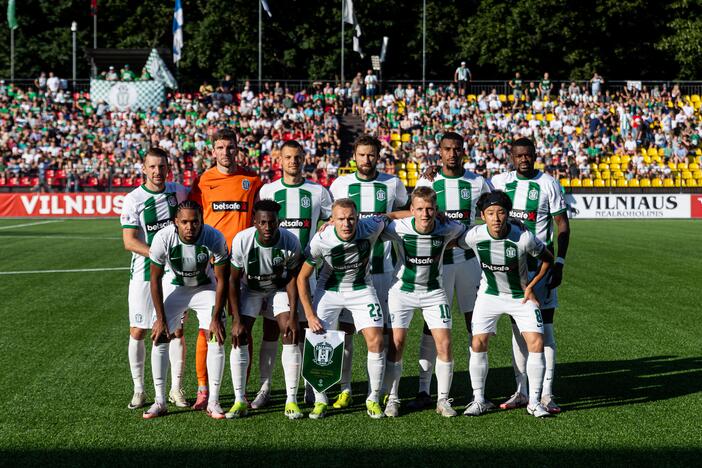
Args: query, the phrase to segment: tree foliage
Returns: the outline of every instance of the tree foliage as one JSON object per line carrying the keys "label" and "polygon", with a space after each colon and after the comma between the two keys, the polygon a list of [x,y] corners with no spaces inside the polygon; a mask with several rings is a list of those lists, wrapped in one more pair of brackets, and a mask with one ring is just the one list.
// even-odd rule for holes
{"label": "tree foliage", "polygon": [[[595,69],[609,79],[699,79],[702,65],[702,0],[679,0],[671,3],[654,0],[601,0],[593,3],[576,0],[427,0],[427,79],[450,79],[459,60],[468,60],[475,79],[508,78],[515,70],[535,79],[547,70],[553,78],[589,78]],[[230,73],[236,78],[256,78],[258,65],[258,0],[182,0],[185,18],[183,59],[177,72],[181,82],[191,84]],[[341,1],[268,0],[274,17],[263,14],[263,78],[338,79],[340,66],[340,41]],[[84,53],[92,44],[92,23],[88,1],[58,0],[28,0],[17,2],[16,77],[34,77],[42,70],[53,70],[66,77],[71,71],[71,21],[78,22],[79,76],[88,77],[89,69]],[[422,0],[355,0],[356,13],[363,31],[361,42],[366,56],[362,59],[352,51],[352,27],[346,26],[345,47],[345,74],[348,81],[354,73],[370,67],[370,56],[379,53],[383,36],[390,37],[384,79],[420,79],[422,70]],[[98,35],[99,47],[171,47],[172,0],[99,0]],[[8,47],[0,47],[0,76],[10,76],[9,31],[3,17],[0,31]]]}

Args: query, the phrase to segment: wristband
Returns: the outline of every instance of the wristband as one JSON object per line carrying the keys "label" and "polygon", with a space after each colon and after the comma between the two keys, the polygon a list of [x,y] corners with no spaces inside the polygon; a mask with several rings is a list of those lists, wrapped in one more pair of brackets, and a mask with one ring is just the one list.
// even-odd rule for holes
{"label": "wristband", "polygon": [[558,257],[555,259],[555,263],[558,264],[564,265],[565,263],[565,259],[562,257]]}

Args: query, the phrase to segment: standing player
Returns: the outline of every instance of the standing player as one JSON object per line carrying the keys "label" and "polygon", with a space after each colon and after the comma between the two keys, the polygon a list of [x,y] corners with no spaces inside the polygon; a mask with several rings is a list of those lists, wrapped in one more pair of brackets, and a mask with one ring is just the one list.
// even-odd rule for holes
{"label": "standing player", "polygon": [[[383,413],[379,403],[380,393],[385,365],[385,355],[383,347],[383,311],[369,275],[373,248],[387,223],[387,217],[371,217],[359,220],[355,202],[347,198],[335,200],[332,210],[333,225],[315,235],[306,252],[306,260],[298,278],[298,288],[309,326],[313,332],[322,332],[326,329],[335,328],[342,310],[348,310],[351,314],[356,328],[363,334],[368,348],[367,367],[369,382],[369,394],[366,401],[367,414],[374,419],[383,418]],[[325,417],[328,404],[326,394],[315,390],[315,406],[309,416],[314,420]],[[310,281],[318,265],[322,265],[313,304],[310,295]]]}
{"label": "standing player", "polygon": [[[528,350],[526,369],[529,384],[528,413],[537,417],[546,417],[551,415],[541,403],[541,395],[545,364],[544,360],[543,327],[542,319],[534,289],[536,285],[546,274],[553,260],[553,256],[531,232],[508,220],[508,215],[512,207],[511,199],[501,190],[481,196],[479,206],[486,224],[476,227],[457,240],[460,247],[473,249],[480,260],[482,271],[482,279],[473,317],[473,335],[469,369],[474,398],[463,414],[469,416],[478,416],[492,409],[493,405],[485,399],[484,391],[488,368],[487,350],[490,335],[496,334],[498,320],[502,314],[508,314],[517,325],[517,330],[525,340]],[[542,262],[537,275],[528,274],[527,257],[539,258]]]}
{"label": "standing player", "polygon": [[[354,142],[353,155],[357,169],[355,173],[337,177],[330,188],[333,199],[349,198],[355,203],[360,219],[389,213],[394,210],[405,207],[408,200],[406,188],[396,176],[378,172],[376,168],[380,151],[380,142],[372,136],[362,135]],[[394,267],[392,246],[390,242],[378,242],[374,244],[371,265],[372,281],[386,320],[388,315],[388,291],[392,282]],[[343,312],[340,319],[340,328],[346,332],[344,352],[344,362],[341,381],[341,393],[332,407],[337,408],[346,408],[352,403],[351,392],[353,344],[353,317]]]}
{"label": "standing player", "polygon": [[[304,149],[296,140],[288,140],[281,146],[281,164],[283,175],[281,179],[263,186],[260,192],[260,199],[274,199],[280,206],[279,218],[280,226],[296,236],[299,240],[303,252],[316,232],[318,222],[329,218],[331,211],[331,197],[327,189],[318,184],[305,180],[303,175]],[[270,400],[271,380],[278,345],[279,329],[278,324],[264,316],[264,331],[260,349],[259,360],[261,387],[256,397],[250,406],[254,409],[266,406]],[[298,332],[302,334],[307,326],[304,313],[298,313],[300,323]],[[276,296],[275,303],[288,301],[286,291],[279,291]],[[299,341],[302,349],[303,342]]]}
{"label": "standing player", "polygon": [[[130,335],[128,350],[129,361],[134,387],[133,397],[127,408],[133,409],[145,406],[146,396],[144,391],[145,339],[146,331],[153,325],[154,309],[150,292],[150,272],[149,247],[154,237],[159,230],[171,224],[175,214],[176,206],[187,197],[187,189],[181,185],[166,181],[168,170],[168,157],[166,152],[159,148],[150,148],[143,161],[144,184],[130,192],[125,198],[120,219],[122,225],[124,249],[132,252],[128,301],[129,305]],[[169,400],[181,408],[188,406],[182,391],[181,384],[184,362],[184,340],[180,331],[177,339],[172,340],[169,349],[172,372],[172,387],[169,393]]]}
{"label": "standing player", "polygon": [[[241,418],[247,414],[248,407],[245,401],[246,371],[249,365],[249,351],[246,345],[251,336],[254,323],[262,308],[266,304],[265,316],[276,321],[283,336],[283,346],[282,359],[287,395],[285,414],[289,419],[298,419],[303,416],[297,404],[297,392],[300,372],[301,356],[297,343],[297,304],[298,298],[296,280],[301,261],[300,243],[295,235],[279,227],[278,213],[282,207],[272,200],[259,200],[254,207],[254,226],[238,233],[233,239],[229,296],[230,312],[233,318],[232,331],[232,348],[230,363],[236,401],[225,417],[230,418]],[[286,297],[280,297],[279,292],[283,292]]]}
{"label": "standing player", "polygon": [[390,392],[385,411],[385,416],[394,417],[399,415],[399,399],[398,392],[402,369],[402,358],[408,329],[415,309],[421,309],[425,320],[434,337],[437,354],[435,366],[438,392],[436,412],[445,417],[457,416],[455,410],[451,407],[449,395],[453,374],[453,362],[451,346],[451,331],[452,321],[451,312],[442,283],[442,257],[447,245],[467,229],[463,224],[451,221],[437,222],[436,192],[428,187],[418,187],[412,192],[410,205],[411,217],[392,222],[386,228],[382,238],[395,241],[400,255],[399,267],[388,297],[390,340],[386,369],[385,386]]}
{"label": "standing player", "polygon": [[[514,171],[497,175],[492,180],[495,189],[504,190],[514,204],[509,216],[521,220],[530,232],[536,236],[553,253],[553,230],[554,220],[558,230],[557,247],[557,257],[548,277],[540,281],[533,290],[539,300],[544,323],[544,353],[546,365],[542,397],[543,406],[551,413],[559,413],[560,409],[553,399],[552,388],[556,359],[556,346],[553,324],[555,309],[558,305],[556,289],[561,283],[565,258],[569,244],[570,230],[565,201],[559,183],[552,177],[535,169],[536,151],[533,142],[527,138],[520,138],[513,143],[511,153]],[[526,376],[527,346],[516,325],[513,321],[513,363],[518,390],[504,403],[499,406],[504,410],[526,406],[528,402],[528,390],[526,384]],[[527,264],[532,276],[538,269],[538,261],[532,260]]]}
{"label": "standing player", "polygon": [[[156,321],[153,325],[152,336],[154,343],[152,351],[152,371],[156,395],[154,404],[144,414],[144,419],[152,419],[166,414],[165,389],[168,360],[166,349],[174,331],[181,327],[183,311],[191,309],[196,312],[200,329],[217,338],[210,341],[207,362],[209,381],[209,399],[206,413],[214,419],[223,419],[225,415],[219,403],[219,395],[224,365],[223,328],[222,320],[226,296],[228,265],[228,251],[224,237],[220,232],[210,226],[203,224],[201,207],[189,199],[178,205],[174,224],[162,229],[154,238],[150,248],[151,270],[151,292],[156,314]],[[165,289],[161,283],[166,266],[172,273],[173,279]]]}
{"label": "standing player", "polygon": [[[204,222],[222,232],[228,245],[230,246],[235,234],[251,226],[253,214],[252,208],[262,184],[259,177],[244,170],[236,163],[238,153],[237,136],[232,130],[222,129],[214,133],[212,154],[215,160],[215,166],[204,172],[194,183],[189,197],[203,207]],[[205,332],[201,331],[197,338],[196,359],[196,367],[198,383],[197,399],[193,409],[204,410],[208,400],[206,361],[208,347]]]}
{"label": "standing player", "polygon": [[[464,149],[462,136],[454,132],[448,132],[442,136],[439,145],[439,150],[442,162],[442,169],[430,180],[424,176],[419,180],[417,186],[427,186],[433,188],[437,195],[437,209],[445,214],[446,218],[457,221],[468,227],[474,223],[477,201],[480,195],[491,190],[488,182],[482,177],[464,169],[463,165]],[[443,258],[443,285],[450,309],[454,301],[454,292],[457,299],[459,310],[464,316],[470,343],[471,335],[470,323],[480,280],[480,267],[473,251],[454,248],[446,251]],[[431,404],[430,389],[432,370],[437,355],[433,337],[425,321],[419,349],[419,390],[415,400],[408,405],[413,409],[423,409]]]}

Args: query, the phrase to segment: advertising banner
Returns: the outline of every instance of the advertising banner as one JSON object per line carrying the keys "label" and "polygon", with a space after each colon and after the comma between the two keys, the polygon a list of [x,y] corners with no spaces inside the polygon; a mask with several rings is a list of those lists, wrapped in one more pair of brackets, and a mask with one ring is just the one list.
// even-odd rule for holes
{"label": "advertising banner", "polygon": [[570,218],[595,219],[638,219],[691,218],[691,199],[697,195],[683,194],[663,194],[659,193],[641,194],[622,194],[567,194],[566,198]]}
{"label": "advertising banner", "polygon": [[125,193],[41,193],[13,193],[11,194],[0,194],[0,217],[115,217],[120,215]]}

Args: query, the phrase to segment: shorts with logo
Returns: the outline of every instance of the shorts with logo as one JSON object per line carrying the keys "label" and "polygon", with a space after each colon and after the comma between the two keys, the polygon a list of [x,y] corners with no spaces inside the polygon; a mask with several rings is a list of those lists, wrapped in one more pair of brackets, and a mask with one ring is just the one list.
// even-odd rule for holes
{"label": "shorts with logo", "polygon": [[388,322],[388,327],[395,329],[401,328],[405,329],[409,328],[413,315],[415,309],[421,309],[424,319],[429,329],[451,329],[452,325],[451,311],[444,290],[440,289],[428,292],[405,292],[400,289],[401,285],[399,281],[390,289],[388,303],[390,311]]}
{"label": "shorts with logo", "polygon": [[[384,273],[371,275],[373,286],[376,292],[376,295],[383,311],[384,323],[387,324],[389,314],[388,303],[388,294],[394,279],[394,272],[386,272]],[[348,311],[343,311],[339,319],[341,323],[354,324],[353,318]]]}
{"label": "shorts with logo", "polygon": [[129,283],[128,297],[129,311],[129,317],[130,327],[145,329],[151,329],[155,318],[155,313],[151,293],[149,281],[137,280],[131,280]]}
{"label": "shorts with logo", "polygon": [[[216,293],[214,284],[208,284],[195,287],[170,285],[164,285],[164,307],[168,325],[169,332],[173,333],[182,326],[182,318],[185,310],[191,309],[196,312],[200,329],[209,330],[211,322],[215,301]],[[222,310],[221,320],[226,319]]]}
{"label": "shorts with logo", "polygon": [[477,258],[474,257],[464,262],[443,265],[443,285],[450,307],[452,307],[454,302],[454,291],[458,304],[459,311],[465,314],[473,311],[480,282],[482,272],[479,264]]}
{"label": "shorts with logo", "polygon": [[522,299],[516,299],[509,297],[484,294],[478,294],[472,318],[472,331],[474,336],[480,334],[496,334],[498,320],[504,314],[510,315],[517,325],[520,332],[530,332],[543,333],[543,322],[539,308],[533,302],[529,301],[522,303]]}
{"label": "shorts with logo", "polygon": [[[255,318],[261,315],[265,318],[273,320],[279,315],[290,310],[288,305],[287,294],[286,290],[280,290],[267,293],[251,290],[242,282],[240,294],[240,314],[250,317]],[[284,300],[279,295],[284,295]]]}
{"label": "shorts with logo", "polygon": [[[547,286],[550,281],[550,274],[546,274],[542,280],[537,283],[534,288],[534,292],[540,304],[540,309],[554,309],[558,307],[557,289],[549,289]],[[530,274],[529,278],[532,278],[537,274],[535,272]]]}
{"label": "shorts with logo", "polygon": [[327,291],[322,289],[315,291],[313,308],[326,329],[336,330],[341,313],[346,309],[353,319],[353,323],[357,331],[367,328],[374,327],[382,328],[384,323],[382,308],[377,297],[376,292],[372,287],[350,292]]}

